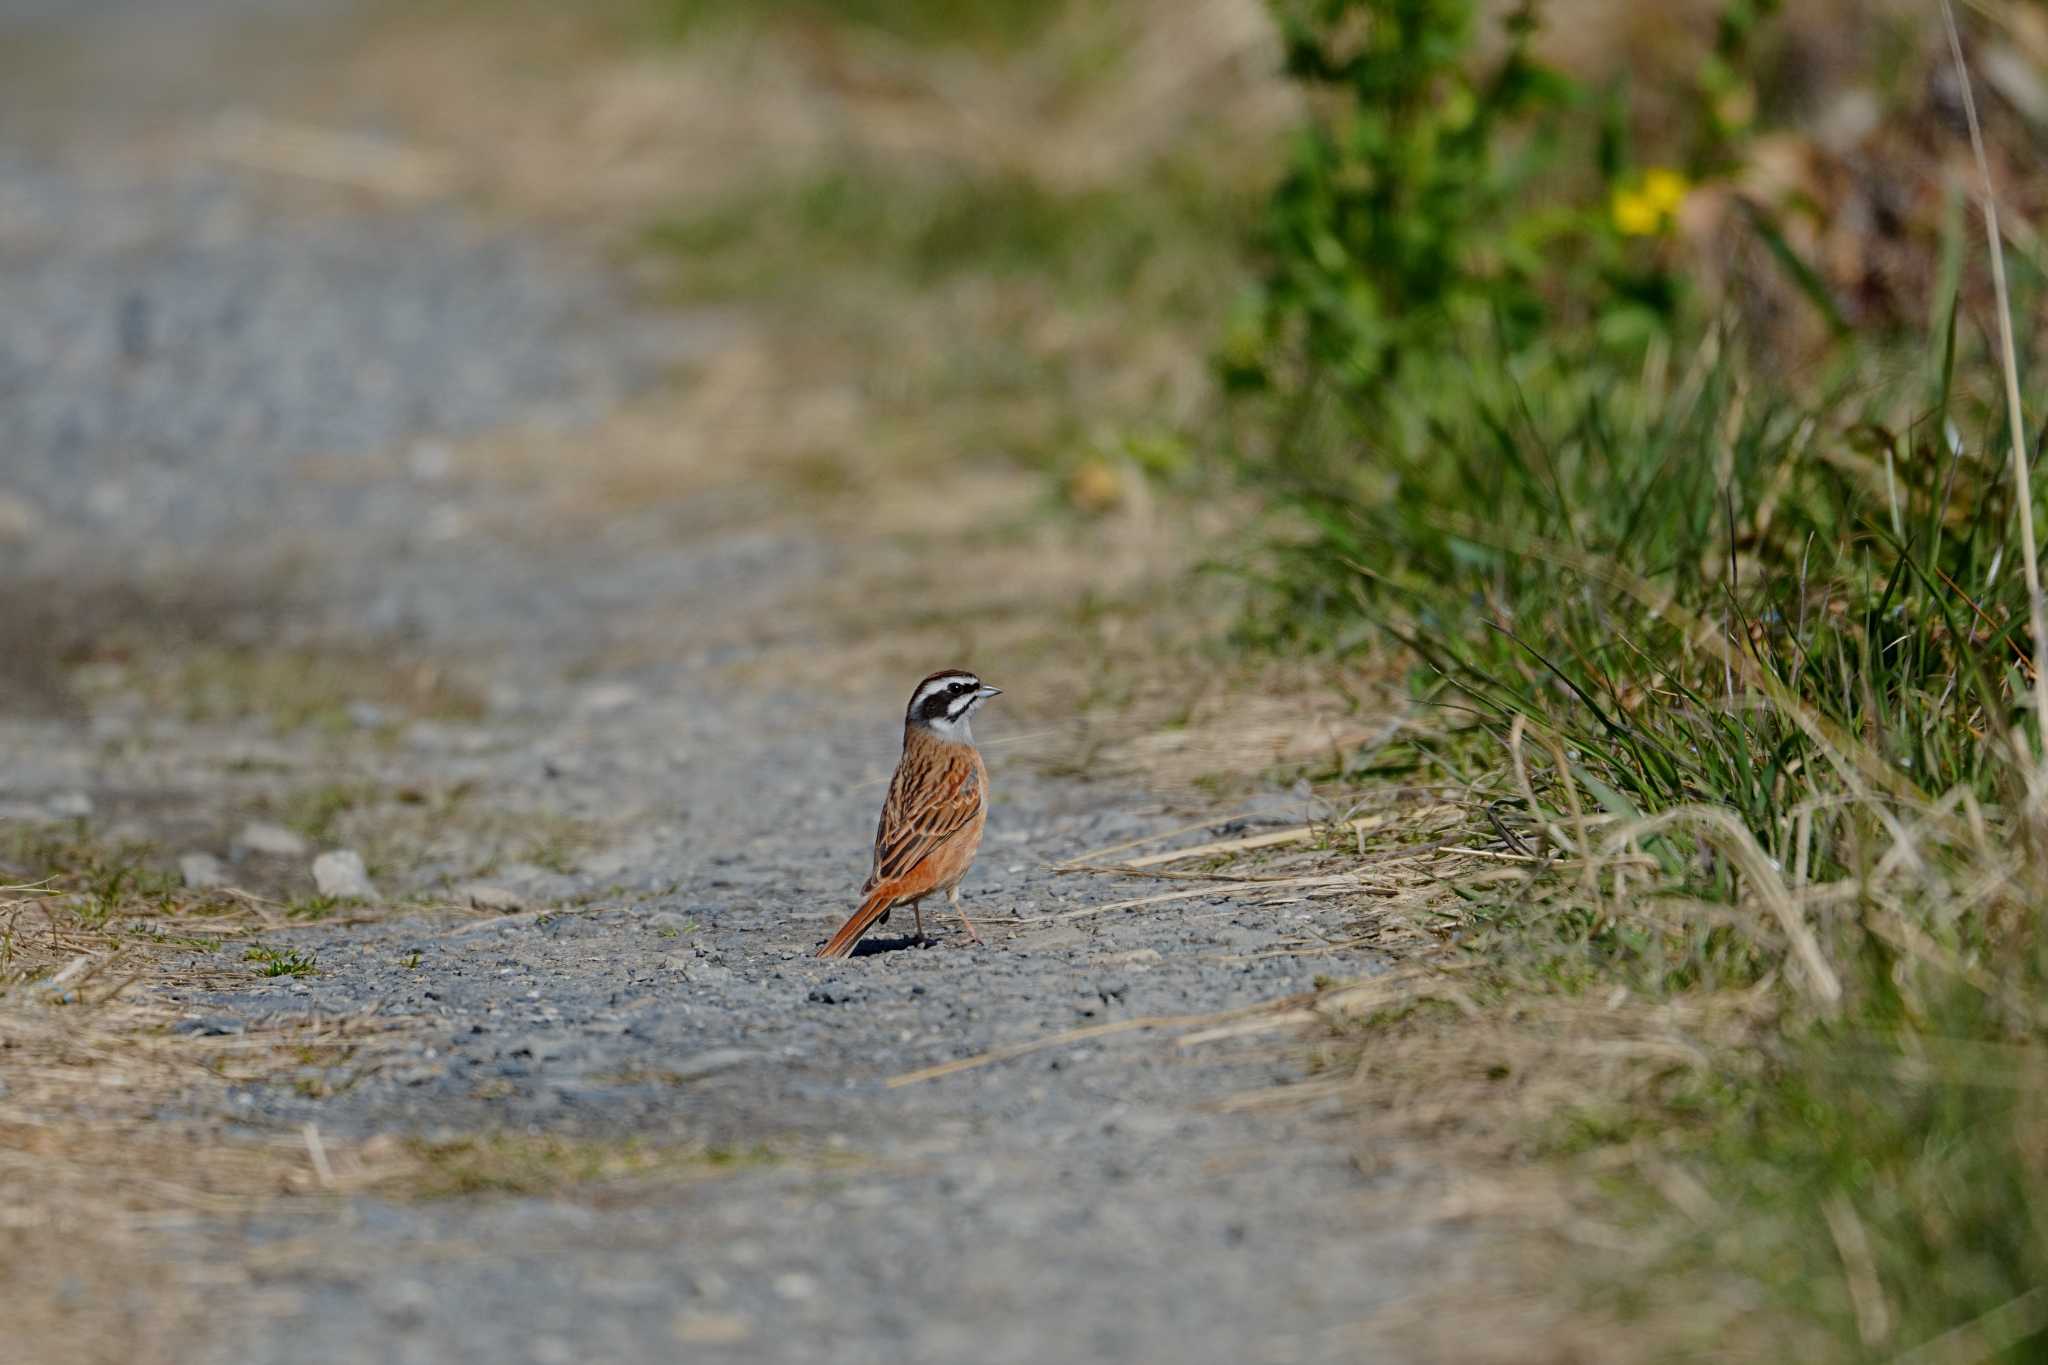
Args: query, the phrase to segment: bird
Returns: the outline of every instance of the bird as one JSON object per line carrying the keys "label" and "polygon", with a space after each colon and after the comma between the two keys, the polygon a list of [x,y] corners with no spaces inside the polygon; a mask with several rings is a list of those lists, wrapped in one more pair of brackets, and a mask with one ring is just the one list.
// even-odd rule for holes
{"label": "bird", "polygon": [[959,903],[958,886],[970,868],[980,844],[987,813],[987,769],[971,737],[970,715],[1000,692],[969,670],[955,668],[932,673],[917,685],[906,708],[903,749],[885,799],[876,834],[872,869],[863,887],[860,907],[816,952],[818,959],[847,957],[870,927],[886,922],[892,909],[908,903],[916,918],[918,940],[923,941],[921,900],[943,890],[974,943],[981,940]]}

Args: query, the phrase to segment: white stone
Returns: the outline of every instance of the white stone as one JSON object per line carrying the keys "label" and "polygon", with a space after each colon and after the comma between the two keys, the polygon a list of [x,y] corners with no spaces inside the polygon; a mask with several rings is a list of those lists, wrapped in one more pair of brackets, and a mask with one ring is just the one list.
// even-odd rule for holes
{"label": "white stone", "polygon": [[346,899],[375,899],[376,893],[370,881],[361,855],[353,850],[335,850],[319,855],[312,864],[312,873],[319,892],[327,896]]}
{"label": "white stone", "polygon": [[309,843],[298,834],[282,826],[264,822],[253,822],[244,827],[235,842],[250,852],[283,857],[303,857],[309,850]]}

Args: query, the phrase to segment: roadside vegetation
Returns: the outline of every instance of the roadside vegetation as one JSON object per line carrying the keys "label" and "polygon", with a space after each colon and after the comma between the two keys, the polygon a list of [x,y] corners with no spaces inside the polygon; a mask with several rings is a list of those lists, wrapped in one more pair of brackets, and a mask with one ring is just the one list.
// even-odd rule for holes
{"label": "roadside vegetation", "polygon": [[[1329,1061],[1354,1068],[1374,1147],[1404,1138],[1472,1160],[1463,1206],[1528,1230],[1531,1276],[1497,1285],[1512,1337],[1462,1317],[1452,1355],[1526,1347],[1532,1288],[1557,1358],[1892,1359],[2029,1359],[2048,1324],[2048,1121],[2040,907],[2048,903],[2039,625],[2036,353],[2045,263],[2032,227],[2047,50],[2036,10],[1974,6],[1952,52],[1941,5],[1787,7],[1742,0],[1629,19],[1588,41],[1581,4],[1481,6],[1456,0],[1331,0],[1278,5],[1290,69],[1313,109],[1269,208],[1265,285],[1225,343],[1243,474],[1272,507],[1248,645],[1338,659],[1399,640],[1429,726],[1324,773],[1338,788],[1391,779],[1462,792],[1473,834],[1515,872],[1458,886],[1466,929],[1433,976],[1343,1024]],[[1986,252],[1987,194],[2004,227]]]}

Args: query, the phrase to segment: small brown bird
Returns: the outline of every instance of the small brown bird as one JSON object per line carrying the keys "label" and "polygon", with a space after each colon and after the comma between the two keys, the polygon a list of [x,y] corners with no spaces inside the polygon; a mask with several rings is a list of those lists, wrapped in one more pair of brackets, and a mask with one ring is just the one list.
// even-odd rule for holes
{"label": "small brown bird", "polygon": [[916,917],[918,938],[923,939],[920,901],[936,891],[944,891],[973,941],[981,940],[959,904],[958,887],[976,855],[986,820],[988,772],[972,740],[969,719],[975,708],[1001,692],[967,670],[951,669],[932,674],[919,683],[906,710],[904,747],[883,807],[875,841],[873,869],[863,887],[863,904],[817,952],[819,958],[846,957],[871,926],[886,922],[893,907],[908,903]]}

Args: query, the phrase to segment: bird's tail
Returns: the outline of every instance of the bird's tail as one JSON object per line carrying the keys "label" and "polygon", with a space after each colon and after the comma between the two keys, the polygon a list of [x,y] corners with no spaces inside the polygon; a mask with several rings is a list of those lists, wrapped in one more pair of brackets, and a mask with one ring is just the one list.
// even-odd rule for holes
{"label": "bird's tail", "polygon": [[814,955],[822,959],[848,957],[861,937],[894,903],[893,890],[886,888],[876,888],[863,902],[859,908]]}

